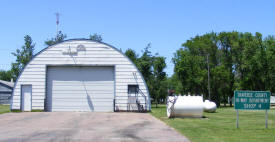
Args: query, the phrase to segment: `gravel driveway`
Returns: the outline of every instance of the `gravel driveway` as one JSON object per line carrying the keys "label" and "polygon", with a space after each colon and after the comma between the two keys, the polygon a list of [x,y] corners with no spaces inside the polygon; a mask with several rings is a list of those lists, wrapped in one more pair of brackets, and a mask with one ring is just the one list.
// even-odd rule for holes
{"label": "gravel driveway", "polygon": [[112,141],[117,142],[124,141],[126,142],[131,141],[146,142],[144,141],[163,142],[180,142],[189,141],[189,140],[159,120],[147,113],[108,113],[74,112],[26,112],[22,113],[8,113],[0,115],[0,142],[65,142],[82,141],[93,142],[104,141],[108,142]]}

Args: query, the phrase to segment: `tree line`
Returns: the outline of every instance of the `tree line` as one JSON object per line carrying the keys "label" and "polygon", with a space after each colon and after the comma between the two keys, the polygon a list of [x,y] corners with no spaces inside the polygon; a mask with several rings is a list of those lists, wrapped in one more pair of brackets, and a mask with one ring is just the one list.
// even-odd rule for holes
{"label": "tree line", "polygon": [[[234,31],[232,32],[223,32],[217,33],[213,32],[191,38],[181,45],[183,46],[175,52],[172,60],[174,64],[174,74],[168,77],[164,70],[166,67],[165,57],[161,56],[157,53],[151,53],[151,44],[148,44],[142,51],[140,57],[137,52],[132,49],[128,49],[123,53],[128,56],[141,72],[147,84],[152,99],[156,104],[164,102],[168,94],[168,90],[174,90],[172,93],[186,95],[186,94],[197,95],[203,95],[206,100],[209,96],[208,81],[208,66],[209,68],[210,89],[211,99],[219,106],[221,102],[225,104],[229,101],[232,107],[232,98],[234,94],[234,90],[265,90],[275,92],[275,36],[262,37],[261,33],[245,33]],[[11,54],[17,58],[11,65],[11,70],[5,71],[0,69],[0,79],[9,81],[11,78],[15,80],[29,60],[33,57],[35,45],[30,36],[26,35],[24,39],[25,42],[23,46]],[[45,45],[49,46],[63,41],[68,37],[60,31],[56,37],[45,41]],[[98,41],[103,41],[101,35],[97,34],[93,34],[88,38]]]}
{"label": "tree line", "polygon": [[[234,94],[234,90],[247,90],[268,91],[275,92],[275,36],[268,36],[265,38],[258,32],[254,35],[250,33],[243,33],[234,31],[232,32],[223,32],[217,33],[213,32],[194,37],[182,44],[182,48],[176,51],[173,60],[175,66],[174,70],[176,75],[182,86],[181,92],[185,94],[189,93],[194,94],[203,94],[205,97],[209,95],[207,86],[208,84],[207,67],[209,64],[210,70],[210,84],[211,100],[214,100],[218,106],[222,103],[226,104],[228,98],[232,98]],[[232,107],[232,99],[229,99],[230,103]],[[207,55],[209,59],[207,60]]]}

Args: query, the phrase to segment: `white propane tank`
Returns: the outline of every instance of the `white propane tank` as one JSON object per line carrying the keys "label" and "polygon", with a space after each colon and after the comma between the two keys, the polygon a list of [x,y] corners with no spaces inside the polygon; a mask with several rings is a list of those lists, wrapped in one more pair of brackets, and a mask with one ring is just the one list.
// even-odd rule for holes
{"label": "white propane tank", "polygon": [[203,98],[202,96],[168,96],[167,101],[167,114],[168,118],[177,117],[202,117],[203,115],[203,111],[204,107]]}
{"label": "white propane tank", "polygon": [[205,112],[209,112],[212,113],[216,111],[217,107],[215,103],[211,101],[207,100],[205,100],[204,105],[204,110]]}

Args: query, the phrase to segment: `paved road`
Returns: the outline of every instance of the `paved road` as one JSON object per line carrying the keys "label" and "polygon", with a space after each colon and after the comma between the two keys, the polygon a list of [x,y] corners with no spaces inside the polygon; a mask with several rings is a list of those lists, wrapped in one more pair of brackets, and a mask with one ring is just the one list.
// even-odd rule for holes
{"label": "paved road", "polygon": [[25,112],[23,113],[8,113],[0,115],[0,142],[71,142],[75,141],[92,142],[97,142],[102,141],[111,142],[109,141],[118,142],[122,141],[124,142],[133,141],[144,142],[148,141],[159,142],[180,142],[189,141],[189,140],[162,122],[147,113],[106,113],[72,112]]}

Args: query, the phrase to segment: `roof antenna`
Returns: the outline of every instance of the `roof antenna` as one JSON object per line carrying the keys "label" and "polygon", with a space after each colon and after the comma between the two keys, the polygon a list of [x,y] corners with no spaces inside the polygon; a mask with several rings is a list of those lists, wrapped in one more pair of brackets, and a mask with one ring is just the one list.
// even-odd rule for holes
{"label": "roof antenna", "polygon": [[59,22],[59,18],[60,14],[57,12],[56,14],[55,12],[56,18],[56,39],[58,36],[59,32],[58,28]]}

